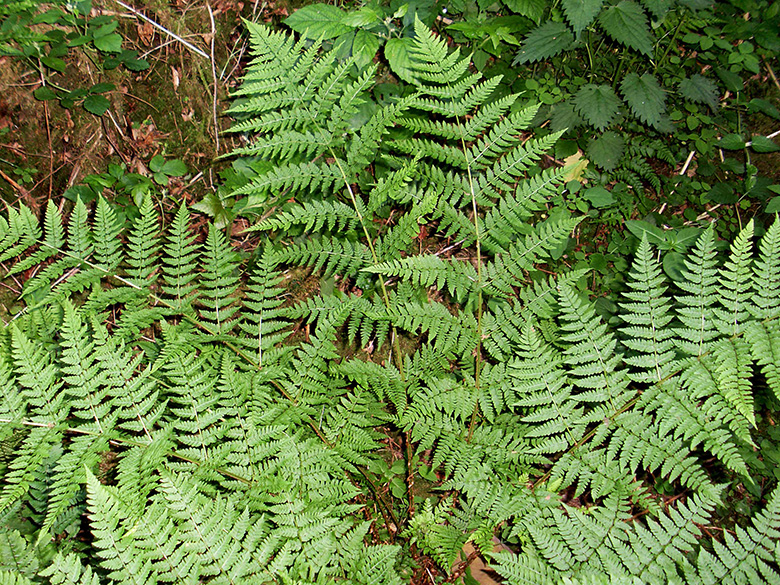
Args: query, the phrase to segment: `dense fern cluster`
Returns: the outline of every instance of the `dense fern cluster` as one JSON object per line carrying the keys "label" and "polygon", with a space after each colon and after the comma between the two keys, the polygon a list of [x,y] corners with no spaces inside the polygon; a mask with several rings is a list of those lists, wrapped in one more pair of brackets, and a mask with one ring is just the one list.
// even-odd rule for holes
{"label": "dense fern cluster", "polygon": [[[0,583],[408,583],[412,550],[431,556],[444,572],[451,571],[469,540],[509,583],[778,583],[780,492],[766,493],[766,506],[750,523],[714,540],[703,535],[730,481],[752,482],[747,462],[760,409],[775,409],[780,398],[780,222],[775,221],[754,249],[752,223],[740,233],[723,261],[712,228],[697,240],[680,281],[668,283],[650,243],[642,241],[633,264],[617,327],[604,323],[577,287],[581,270],[548,278],[540,268],[553,259],[579,221],[547,206],[548,198],[562,192],[562,171],[535,165],[557,137],[525,135],[535,110],[512,96],[490,101],[496,82],[471,74],[468,61],[418,23],[412,61],[413,87],[382,103],[369,99],[375,74],[281,33],[251,25],[254,59],[233,111],[250,142],[239,154],[274,162],[237,193],[256,205],[270,195],[291,203],[253,228],[276,236],[249,257],[241,256],[216,227],[199,237],[184,205],[164,230],[148,196],[135,222],[126,227],[103,199],[92,211],[79,201],[66,220],[51,203],[41,224],[28,208],[12,209],[0,224],[0,259],[23,284],[20,308],[0,334],[0,470]],[[305,265],[338,278],[344,290],[284,303],[284,266]],[[290,242],[285,235],[303,225],[312,237]],[[302,320],[309,335],[289,335]]]}

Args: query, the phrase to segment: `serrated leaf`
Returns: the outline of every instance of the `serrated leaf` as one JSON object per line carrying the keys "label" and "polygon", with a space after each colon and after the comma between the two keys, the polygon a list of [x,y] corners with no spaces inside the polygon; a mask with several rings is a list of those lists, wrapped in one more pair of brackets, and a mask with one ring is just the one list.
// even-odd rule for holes
{"label": "serrated leaf", "polygon": [[516,13],[526,17],[536,23],[538,23],[541,19],[547,6],[547,2],[544,0],[503,0],[504,4],[511,10]]}
{"label": "serrated leaf", "polygon": [[672,6],[672,0],[642,0],[642,4],[652,13],[656,20],[660,20],[670,9]]}
{"label": "serrated leaf", "polygon": [[620,88],[625,100],[636,117],[645,123],[654,127],[659,125],[666,110],[665,103],[665,95],[660,85],[655,77],[648,72],[640,76],[635,73],[630,73],[623,80]]}
{"label": "serrated leaf", "polygon": [[376,35],[363,30],[358,30],[353,41],[352,54],[355,57],[358,68],[365,67],[371,63],[379,49],[379,41]]}
{"label": "serrated leaf", "polygon": [[616,41],[651,57],[653,49],[653,38],[650,31],[648,19],[642,7],[632,0],[623,0],[616,5],[607,8],[601,12],[598,19],[599,23],[605,32]]}
{"label": "serrated leaf", "polygon": [[717,145],[720,148],[728,150],[740,150],[745,148],[746,142],[740,135],[736,134],[729,134],[723,136],[720,140]]}
{"label": "serrated leaf", "polygon": [[571,129],[582,125],[585,123],[575,109],[573,103],[569,100],[558,103],[553,106],[551,110],[551,127],[554,132],[558,132],[562,130]]}
{"label": "serrated leaf", "polygon": [[101,95],[95,94],[86,97],[82,105],[85,110],[97,116],[102,116],[110,107],[110,103],[108,99]]}
{"label": "serrated leaf", "polygon": [[514,60],[513,64],[522,64],[546,59],[554,56],[566,49],[573,43],[574,37],[565,23],[549,21],[530,32],[526,37],[520,50]]}
{"label": "serrated leaf", "polygon": [[589,124],[601,130],[607,127],[618,115],[621,101],[610,86],[605,84],[598,85],[594,84],[586,84],[577,93],[574,98],[574,104],[577,111]]}
{"label": "serrated leaf", "polygon": [[353,29],[349,26],[344,24],[343,21],[347,14],[339,8],[328,4],[314,4],[300,8],[282,22],[298,33],[305,34],[309,38],[327,40],[348,33]]}
{"label": "serrated leaf", "polygon": [[715,83],[699,74],[696,74],[688,78],[683,79],[679,85],[679,90],[684,98],[694,102],[707,104],[713,110],[717,110],[719,93]]}
{"label": "serrated leaf", "polygon": [[765,136],[758,135],[752,137],[751,142],[751,147],[755,152],[760,153],[776,152],[776,151],[780,150],[780,146],[771,139]]}
{"label": "serrated leaf", "polygon": [[394,38],[387,41],[384,50],[385,56],[393,73],[405,81],[410,82],[412,78],[411,63],[409,56],[409,50],[413,45],[413,39],[405,37],[403,38]]}
{"label": "serrated leaf", "polygon": [[608,131],[590,142],[587,149],[587,153],[590,160],[605,170],[610,171],[614,169],[622,156],[625,149],[625,142],[622,136],[612,131]]}
{"label": "serrated leaf", "polygon": [[563,0],[562,5],[567,19],[574,30],[577,38],[584,29],[593,22],[598,14],[601,10],[603,4],[603,0]]}

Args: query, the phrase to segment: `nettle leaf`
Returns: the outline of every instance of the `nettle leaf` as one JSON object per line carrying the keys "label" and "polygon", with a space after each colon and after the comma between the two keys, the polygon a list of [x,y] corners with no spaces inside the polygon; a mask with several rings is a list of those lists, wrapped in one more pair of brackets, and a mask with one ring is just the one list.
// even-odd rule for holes
{"label": "nettle leaf", "polygon": [[679,85],[679,90],[684,98],[694,102],[707,104],[713,110],[717,110],[719,93],[716,84],[711,80],[706,78],[699,74],[696,74],[682,80]]}
{"label": "nettle leaf", "polygon": [[657,126],[662,122],[662,117],[666,110],[665,103],[665,95],[655,76],[645,72],[641,77],[635,73],[630,73],[623,79],[620,89],[626,101],[634,114],[643,122],[652,126]]}
{"label": "nettle leaf", "polygon": [[601,130],[607,127],[618,115],[621,101],[610,86],[603,84],[599,85],[593,84],[586,84],[576,94],[574,100],[574,104],[577,111],[589,124]]}
{"label": "nettle leaf", "polygon": [[622,136],[613,131],[607,131],[597,138],[593,139],[588,145],[587,150],[588,158],[598,166],[607,171],[614,170],[623,154],[625,149],[625,142]]}
{"label": "nettle leaf", "polygon": [[562,4],[567,19],[574,30],[577,37],[579,37],[581,31],[593,22],[598,14],[601,10],[603,4],[603,0],[563,0]]}
{"label": "nettle leaf", "polygon": [[641,6],[631,0],[622,0],[621,2],[602,11],[598,19],[601,26],[606,33],[616,41],[649,56],[653,53],[653,41],[647,16]]}
{"label": "nettle leaf", "polygon": [[346,13],[339,8],[328,4],[314,4],[300,8],[282,22],[292,29],[310,38],[326,40],[348,33],[353,29],[349,26],[344,24]]}
{"label": "nettle leaf", "polygon": [[529,33],[526,37],[521,49],[515,58],[513,64],[522,64],[547,59],[556,55],[569,47],[574,42],[574,37],[565,23],[548,21]]}
{"label": "nettle leaf", "polygon": [[672,8],[672,0],[642,0],[642,4],[650,11],[657,20],[659,20]]}
{"label": "nettle leaf", "polygon": [[547,2],[544,0],[503,0],[505,5],[514,12],[528,18],[536,23],[538,23],[541,19],[547,6]]}

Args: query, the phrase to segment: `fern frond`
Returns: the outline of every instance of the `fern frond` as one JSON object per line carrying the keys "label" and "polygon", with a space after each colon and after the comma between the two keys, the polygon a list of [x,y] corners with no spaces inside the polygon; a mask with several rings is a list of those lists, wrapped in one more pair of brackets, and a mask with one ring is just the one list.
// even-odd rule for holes
{"label": "fern frond", "polygon": [[239,262],[238,255],[233,249],[222,232],[210,224],[203,250],[204,259],[203,266],[203,271],[200,275],[200,294],[197,301],[199,307],[198,312],[201,322],[208,324],[212,332],[218,337],[222,336],[230,332],[237,323],[234,318],[239,308],[236,296],[236,292],[240,284],[238,270]]}
{"label": "fern frond", "polygon": [[686,578],[708,584],[722,583],[731,585],[740,583],[763,584],[772,584],[780,582],[780,574],[777,569],[777,555],[776,551],[777,541],[780,536],[780,491],[776,487],[769,499],[766,508],[752,520],[752,525],[747,529],[737,526],[735,535],[724,531],[723,542],[713,541],[713,553],[700,547],[697,559],[695,573],[692,568],[686,571]]}
{"label": "fern frond", "polygon": [[620,304],[623,311],[620,317],[628,324],[621,329],[625,337],[623,344],[634,353],[625,358],[625,362],[639,370],[631,374],[632,379],[639,382],[660,382],[672,373],[675,355],[671,328],[667,327],[672,320],[671,304],[665,293],[667,289],[661,265],[654,257],[645,233],[634,260],[628,283],[630,290],[623,295],[633,302]]}
{"label": "fern frond", "polygon": [[335,273],[351,277],[373,262],[370,251],[365,244],[335,237],[324,237],[318,240],[309,238],[305,243],[293,245],[275,252],[273,258],[276,263],[293,263],[311,266],[315,270],[323,269],[325,277]]}
{"label": "fern frond", "polygon": [[780,219],[776,218],[762,238],[759,245],[759,256],[754,265],[753,288],[753,295],[748,310],[755,318],[764,319],[777,316],[780,311]]}
{"label": "fern frond", "polygon": [[189,312],[193,298],[197,296],[195,280],[198,274],[194,270],[196,262],[199,257],[199,247],[195,242],[195,236],[189,232],[189,214],[183,203],[179,208],[170,227],[167,237],[168,243],[164,247],[164,253],[162,267],[162,282],[161,289],[170,299],[170,303],[175,311]]}
{"label": "fern frond", "polygon": [[718,335],[714,323],[713,312],[718,293],[714,228],[710,226],[697,240],[692,252],[685,261],[685,268],[682,273],[683,279],[676,284],[687,294],[677,297],[677,316],[682,325],[676,332],[675,344],[689,355],[699,356],[707,351],[711,343]]}
{"label": "fern frond", "polygon": [[752,219],[743,230],[738,234],[731,247],[729,257],[719,273],[720,293],[718,297],[719,301],[714,309],[713,321],[718,331],[724,335],[737,335],[741,333],[743,325],[749,315],[747,308],[750,304],[752,273],[752,245],[751,241],[754,231],[754,223]]}

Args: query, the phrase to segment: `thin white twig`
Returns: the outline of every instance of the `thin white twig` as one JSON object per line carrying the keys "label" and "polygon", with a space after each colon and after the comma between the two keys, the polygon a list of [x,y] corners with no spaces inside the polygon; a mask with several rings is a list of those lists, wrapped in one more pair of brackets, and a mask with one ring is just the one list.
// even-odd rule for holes
{"label": "thin white twig", "polygon": [[189,49],[205,58],[210,60],[210,56],[178,35],[149,18],[134,8],[126,4],[120,0],[113,0],[118,4],[124,8],[163,32],[177,40]]}
{"label": "thin white twig", "polygon": [[213,12],[209,3],[207,1],[206,5],[210,19],[211,28],[210,55],[211,68],[213,81],[212,100],[212,110],[214,130],[216,152],[219,156],[220,150],[219,129],[218,122],[217,105],[218,81],[214,54],[216,30]]}

